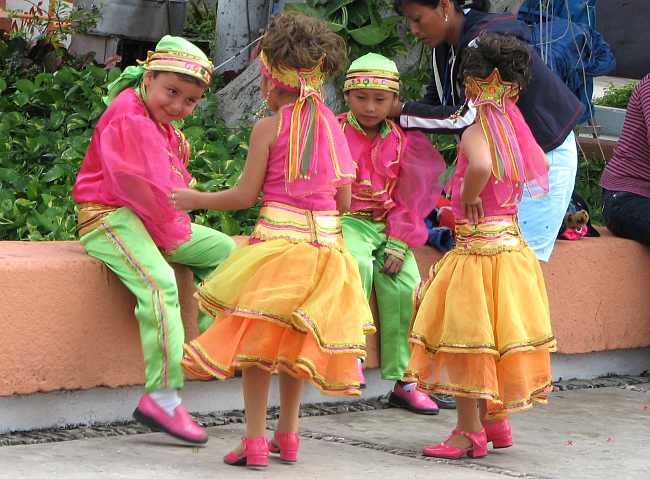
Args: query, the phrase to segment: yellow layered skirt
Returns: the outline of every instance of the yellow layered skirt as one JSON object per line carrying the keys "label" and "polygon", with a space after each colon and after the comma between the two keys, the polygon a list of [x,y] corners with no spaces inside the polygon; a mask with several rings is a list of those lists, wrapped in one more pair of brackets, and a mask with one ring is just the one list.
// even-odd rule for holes
{"label": "yellow layered skirt", "polygon": [[215,318],[213,325],[196,339],[185,345],[183,367],[192,376],[205,379],[213,377],[224,379],[232,376],[236,368],[258,367],[273,373],[283,371],[297,377],[307,379],[325,394],[360,396],[357,361],[366,355],[365,335],[374,332],[373,318],[362,288],[357,266],[353,258],[344,251],[338,212],[314,212],[279,203],[265,203],[249,243],[239,248],[205,280],[197,294],[200,307]]}
{"label": "yellow layered skirt", "polygon": [[551,328],[547,295],[541,269],[533,251],[524,243],[514,216],[487,217],[476,227],[463,222],[456,225],[457,245],[432,268],[429,279],[416,295],[417,307],[410,334],[412,353],[406,376],[418,381],[419,388],[427,392],[438,392],[464,397],[488,400],[488,412],[495,417],[505,412],[529,408],[535,402],[544,402],[551,387],[550,352],[555,350],[556,344]]}

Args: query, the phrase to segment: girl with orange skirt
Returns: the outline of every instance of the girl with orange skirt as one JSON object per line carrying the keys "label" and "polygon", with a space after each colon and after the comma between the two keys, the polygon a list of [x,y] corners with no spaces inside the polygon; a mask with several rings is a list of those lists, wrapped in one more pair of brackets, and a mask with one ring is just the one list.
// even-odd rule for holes
{"label": "girl with orange skirt", "polygon": [[541,270],[535,255],[523,239],[516,218],[518,203],[525,187],[535,198],[548,192],[547,162],[515,102],[530,76],[530,54],[527,46],[512,36],[483,32],[469,45],[461,67],[470,108],[476,109],[476,122],[463,133],[452,185],[452,204],[456,218],[457,245],[434,266],[432,276],[417,296],[420,302],[410,333],[412,352],[407,374],[418,381],[418,387],[425,392],[452,394],[457,398],[458,425],[444,442],[423,448],[424,455],[444,458],[479,457],[487,455],[487,443],[492,442],[494,447],[507,447],[513,444],[507,413],[528,408],[536,402],[544,403],[551,388],[550,352],[555,351],[555,341],[551,328],[547,296]]}
{"label": "girl with orange skirt", "polygon": [[[230,465],[267,466],[269,452],[279,452],[281,461],[296,462],[299,447],[298,416],[304,379],[327,395],[360,396],[360,383],[357,362],[366,355],[365,335],[374,332],[373,321],[354,259],[345,251],[339,216],[350,206],[350,183],[354,180],[356,167],[334,114],[324,105],[320,92],[325,76],[334,73],[346,64],[345,44],[341,37],[329,31],[327,23],[299,14],[285,13],[274,18],[262,42],[260,60],[262,93],[275,114],[256,123],[251,134],[248,159],[239,185],[221,193],[202,193],[190,190],[175,190],[171,199],[179,209],[209,209],[230,210],[251,207],[262,190],[263,201],[258,220],[247,245],[238,249],[205,280],[198,294],[200,307],[215,318],[214,325],[185,347],[184,369],[196,377],[225,379],[233,376],[235,369],[241,368],[247,430],[240,446],[225,456],[224,461]],[[265,438],[267,405],[270,376],[278,372],[281,404],[278,426],[272,441]]]}

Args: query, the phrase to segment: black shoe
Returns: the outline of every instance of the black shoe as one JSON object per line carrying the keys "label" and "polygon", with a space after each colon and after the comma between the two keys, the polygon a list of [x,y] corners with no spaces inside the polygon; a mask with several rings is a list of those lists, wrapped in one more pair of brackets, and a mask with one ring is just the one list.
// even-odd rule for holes
{"label": "black shoe", "polygon": [[456,402],[454,396],[450,395],[442,394],[432,394],[430,397],[435,401],[440,409],[456,409]]}

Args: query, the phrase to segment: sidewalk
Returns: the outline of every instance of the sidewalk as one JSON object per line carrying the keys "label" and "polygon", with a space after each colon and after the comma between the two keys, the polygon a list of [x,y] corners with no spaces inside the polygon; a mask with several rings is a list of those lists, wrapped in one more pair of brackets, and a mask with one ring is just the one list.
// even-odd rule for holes
{"label": "sidewalk", "polygon": [[488,457],[474,460],[450,461],[425,458],[418,453],[421,445],[442,439],[454,425],[454,411],[442,411],[438,417],[419,416],[393,408],[306,418],[301,419],[302,444],[300,462],[295,465],[284,465],[272,459],[268,469],[255,471],[223,465],[221,456],[236,444],[243,431],[243,425],[237,424],[210,428],[210,442],[204,449],[178,445],[162,434],[154,433],[23,446],[0,447],[0,478],[29,479],[59,477],[74,479],[99,477],[112,479],[131,478],[141,479],[254,477],[259,478],[380,478],[483,479],[506,478],[591,479],[608,478],[633,479],[650,477],[650,382],[633,386],[572,390],[553,393],[550,405],[512,416],[515,447],[490,452]]}

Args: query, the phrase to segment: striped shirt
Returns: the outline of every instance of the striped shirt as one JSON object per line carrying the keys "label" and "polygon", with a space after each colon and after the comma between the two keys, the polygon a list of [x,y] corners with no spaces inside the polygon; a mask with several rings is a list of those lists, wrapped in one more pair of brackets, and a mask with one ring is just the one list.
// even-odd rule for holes
{"label": "striped shirt", "polygon": [[601,186],[610,191],[623,191],[633,193],[650,198],[650,73],[641,80],[632,93],[628,106],[622,132],[613,156],[607,163],[601,179]]}

